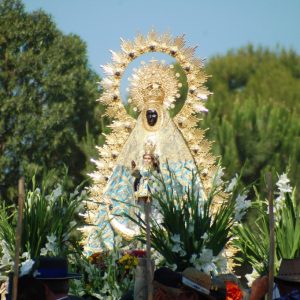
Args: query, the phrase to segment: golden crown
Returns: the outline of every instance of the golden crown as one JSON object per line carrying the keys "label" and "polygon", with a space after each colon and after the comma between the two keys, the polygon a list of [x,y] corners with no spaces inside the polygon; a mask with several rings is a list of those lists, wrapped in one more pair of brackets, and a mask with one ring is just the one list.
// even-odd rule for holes
{"label": "golden crown", "polygon": [[156,102],[163,103],[165,95],[165,93],[161,86],[161,84],[154,82],[156,83],[150,83],[146,89],[144,95],[143,94],[144,98],[143,100],[145,103],[150,102]]}
{"label": "golden crown", "polygon": [[132,104],[136,109],[140,111],[144,108],[146,103],[159,103],[164,105],[167,109],[171,107],[175,99],[178,94],[178,81],[174,72],[169,66],[161,63],[155,60],[151,60],[148,64],[144,64],[141,68],[137,69],[129,80],[130,81],[129,98],[128,102]]}
{"label": "golden crown", "polygon": [[153,141],[149,140],[147,140],[144,145],[144,154],[153,155],[154,155],[155,150],[156,146],[156,145]]}

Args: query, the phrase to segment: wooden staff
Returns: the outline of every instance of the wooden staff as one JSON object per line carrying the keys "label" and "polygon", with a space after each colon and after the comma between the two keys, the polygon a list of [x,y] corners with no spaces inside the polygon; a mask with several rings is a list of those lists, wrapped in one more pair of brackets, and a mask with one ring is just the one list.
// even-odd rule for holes
{"label": "wooden staff", "polygon": [[22,228],[23,210],[25,198],[25,184],[24,177],[21,177],[18,182],[18,216],[16,232],[16,242],[15,249],[14,270],[13,281],[12,298],[13,300],[17,300],[18,281],[19,271],[19,255],[21,242],[22,232]]}
{"label": "wooden staff", "polygon": [[151,197],[147,197],[147,199],[144,203],[145,218],[146,228],[146,245],[147,265],[147,300],[151,300],[153,299],[153,295],[152,280],[153,280],[151,256],[151,244],[150,233],[150,229],[151,201]]}
{"label": "wooden staff", "polygon": [[274,220],[273,199],[273,195],[272,178],[272,174],[268,172],[267,176],[268,192],[269,213],[269,229],[270,243],[269,248],[270,246],[269,253],[269,275],[268,280],[269,278],[268,295],[268,300],[272,300],[273,293],[274,273],[274,259],[275,247],[274,226]]}

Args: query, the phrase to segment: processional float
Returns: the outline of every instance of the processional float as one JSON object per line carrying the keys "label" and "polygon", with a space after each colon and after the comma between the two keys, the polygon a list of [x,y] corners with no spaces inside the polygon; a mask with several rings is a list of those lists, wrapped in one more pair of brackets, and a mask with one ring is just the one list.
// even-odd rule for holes
{"label": "processional float", "polygon": [[[204,130],[198,128],[199,113],[207,111],[204,104],[210,93],[204,85],[207,79],[203,69],[203,61],[194,56],[195,48],[186,47],[184,36],[174,38],[168,33],[160,35],[152,30],[147,36],[139,35],[132,41],[121,40],[121,52],[112,52],[112,63],[102,66],[106,76],[102,81],[103,92],[99,101],[107,107],[106,114],[112,121],[110,133],[106,135],[106,141],[102,147],[98,147],[99,159],[94,161],[97,169],[91,176],[93,180],[93,184],[90,189],[90,196],[92,201],[88,202],[88,207],[85,217],[89,226],[83,227],[85,253],[91,254],[113,246],[114,235],[120,235],[123,239],[131,240],[138,232],[136,225],[131,223],[124,215],[134,215],[141,209],[140,204],[142,200],[145,204],[145,215],[149,220],[149,208],[146,204],[151,202],[151,190],[159,188],[155,183],[155,173],[159,172],[166,182],[170,181],[170,170],[175,174],[182,187],[187,190],[191,184],[193,174],[197,174],[197,191],[204,201],[212,186],[212,179],[217,170],[216,159],[210,152],[211,143],[204,138]],[[150,52],[157,52],[166,54],[175,59],[177,67],[152,59],[147,62],[141,62],[141,67],[135,70],[130,79],[128,104],[132,110],[138,114],[137,119],[133,118],[126,110],[121,98],[120,87],[123,76],[130,63],[139,57]],[[174,109],[176,102],[181,96],[185,96],[185,101],[181,109],[174,117],[170,117],[170,110]],[[182,89],[182,77],[186,82],[187,87],[186,95],[181,95]]]}

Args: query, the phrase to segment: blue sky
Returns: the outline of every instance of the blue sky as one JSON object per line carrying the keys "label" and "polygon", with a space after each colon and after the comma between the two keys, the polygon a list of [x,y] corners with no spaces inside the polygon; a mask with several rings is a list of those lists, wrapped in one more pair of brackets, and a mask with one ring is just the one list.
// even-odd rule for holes
{"label": "blue sky", "polygon": [[120,37],[127,39],[133,39],[137,32],[146,34],[152,27],[161,33],[168,31],[174,36],[184,34],[188,45],[193,46],[198,45],[197,55],[205,59],[217,54],[224,54],[231,49],[236,49],[250,43],[274,49],[280,45],[288,49],[292,48],[300,55],[300,0],[182,0],[23,0],[28,11],[35,10],[41,8],[51,14],[58,27],[65,33],[74,33],[78,35],[86,42],[90,65],[98,74],[103,75],[100,66],[107,63],[111,60],[109,49],[117,51],[120,49]]}

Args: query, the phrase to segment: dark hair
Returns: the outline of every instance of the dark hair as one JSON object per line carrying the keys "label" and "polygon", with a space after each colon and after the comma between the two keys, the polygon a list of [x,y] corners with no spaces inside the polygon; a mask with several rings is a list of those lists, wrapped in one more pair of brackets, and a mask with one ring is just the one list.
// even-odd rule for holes
{"label": "dark hair", "polygon": [[18,292],[17,299],[20,300],[46,300],[46,295],[45,288],[42,282],[41,281],[36,279],[29,275],[21,276],[18,280]]}
{"label": "dark hair", "polygon": [[69,284],[68,279],[63,279],[65,280],[42,280],[54,294],[58,294],[63,293],[68,294],[69,290]]}

